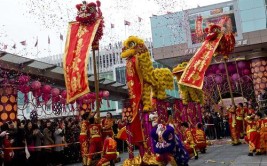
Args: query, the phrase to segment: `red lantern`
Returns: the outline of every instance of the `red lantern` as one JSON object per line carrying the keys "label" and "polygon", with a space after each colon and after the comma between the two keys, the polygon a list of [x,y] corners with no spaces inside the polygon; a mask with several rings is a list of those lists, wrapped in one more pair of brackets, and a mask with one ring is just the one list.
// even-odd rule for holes
{"label": "red lantern", "polygon": [[244,69],[243,72],[244,75],[249,75],[251,73],[249,69]]}
{"label": "red lantern", "polygon": [[109,91],[104,91],[103,94],[104,97],[109,97],[110,93],[109,95]]}
{"label": "red lantern", "polygon": [[39,81],[35,81],[31,83],[31,88],[34,90],[40,89],[41,87],[41,83]]}
{"label": "red lantern", "polygon": [[21,75],[20,77],[19,75],[18,81],[20,85],[27,84],[29,82],[30,78],[30,77],[25,75]]}
{"label": "red lantern", "polygon": [[53,88],[51,91],[51,93],[52,97],[56,97],[60,94],[60,90],[57,88]]}
{"label": "red lantern", "polygon": [[225,67],[223,63],[222,63],[218,65],[218,68],[222,71],[226,70],[225,69]]}
{"label": "red lantern", "polygon": [[43,100],[45,104],[49,101],[50,97],[50,94],[48,93],[43,93],[42,96],[42,100]]}
{"label": "red lantern", "polygon": [[214,79],[217,84],[221,84],[223,80],[221,76],[216,76],[215,79]]}
{"label": "red lantern", "polygon": [[64,89],[61,93],[62,98],[66,99],[67,95],[67,91],[65,90]]}
{"label": "red lantern", "polygon": [[51,89],[52,89],[50,85],[44,85],[42,88],[42,92],[47,94],[50,93]]}
{"label": "red lantern", "polygon": [[242,69],[246,67],[246,63],[243,61],[241,61],[237,63],[238,68]]}
{"label": "red lantern", "polygon": [[233,74],[231,78],[232,78],[233,81],[237,81],[239,78],[239,74],[235,73],[236,74]]}

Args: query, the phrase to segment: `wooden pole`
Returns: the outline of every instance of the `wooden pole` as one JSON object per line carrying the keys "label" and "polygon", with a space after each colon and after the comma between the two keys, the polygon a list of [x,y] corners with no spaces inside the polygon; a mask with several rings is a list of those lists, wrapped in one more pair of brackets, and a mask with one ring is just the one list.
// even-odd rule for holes
{"label": "wooden pole", "polygon": [[216,86],[220,99],[222,103],[223,108],[224,106],[224,102],[223,102],[221,93],[219,85],[216,83],[214,79],[212,76],[213,82],[215,82],[216,84]]}
{"label": "wooden pole", "polygon": [[228,69],[227,66],[227,61],[226,63],[227,58],[225,57],[222,59],[224,60],[224,64],[226,72],[227,82],[228,82],[229,90],[231,98],[232,106],[236,106],[235,105],[233,94],[230,80],[229,75]]}
{"label": "wooden pole", "polygon": [[98,76],[97,67],[95,51],[93,48],[93,63],[94,75],[95,83],[94,81],[95,86],[95,90],[96,102],[96,109],[97,119],[99,122],[100,118],[100,109],[99,94],[99,83]]}

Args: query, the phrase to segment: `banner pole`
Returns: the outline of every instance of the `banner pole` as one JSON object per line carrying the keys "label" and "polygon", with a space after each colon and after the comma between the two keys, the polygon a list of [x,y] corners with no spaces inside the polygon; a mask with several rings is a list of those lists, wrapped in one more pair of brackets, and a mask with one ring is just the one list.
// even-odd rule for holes
{"label": "banner pole", "polygon": [[94,83],[95,87],[96,103],[96,108],[97,120],[100,120],[100,111],[99,107],[100,109],[99,100],[99,87],[98,74],[96,64],[97,66],[96,59],[95,51],[93,48],[92,53],[93,51],[93,56],[94,76],[95,81]]}

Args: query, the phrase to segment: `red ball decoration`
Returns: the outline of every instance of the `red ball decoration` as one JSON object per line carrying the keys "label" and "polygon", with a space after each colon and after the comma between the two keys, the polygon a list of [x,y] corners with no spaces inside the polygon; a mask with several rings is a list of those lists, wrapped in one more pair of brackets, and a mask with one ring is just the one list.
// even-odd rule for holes
{"label": "red ball decoration", "polygon": [[33,96],[36,97],[40,97],[42,93],[40,88],[33,91]]}
{"label": "red ball decoration", "polygon": [[225,69],[225,67],[223,63],[222,63],[218,65],[218,68],[222,71],[226,70]]}
{"label": "red ball decoration", "polygon": [[237,81],[239,78],[239,74],[235,73],[236,74],[233,74],[231,78],[232,78],[233,81]]}
{"label": "red ball decoration", "polygon": [[66,99],[67,97],[67,91],[65,90],[64,89],[61,93],[62,98]]}
{"label": "red ball decoration", "polygon": [[20,77],[19,75],[18,81],[20,85],[27,84],[29,82],[30,78],[30,77],[25,75],[21,75]]}
{"label": "red ball decoration", "polygon": [[31,84],[31,88],[34,90],[40,89],[41,87],[41,83],[38,81],[33,81]]}
{"label": "red ball decoration", "polygon": [[45,104],[49,101],[50,97],[50,94],[48,93],[43,93],[42,95],[42,99],[45,103]]}
{"label": "red ball decoration", "polygon": [[242,69],[246,67],[246,63],[243,61],[241,61],[237,63],[238,68]]}
{"label": "red ball decoration", "polygon": [[57,88],[53,88],[51,91],[52,96],[55,97],[56,97],[60,94],[60,90]]}
{"label": "red ball decoration", "polygon": [[216,69],[216,74],[220,74],[221,72],[222,71],[218,69],[217,71]]}
{"label": "red ball decoration", "polygon": [[251,74],[250,70],[248,69],[244,69],[243,72],[244,75],[248,75]]}
{"label": "red ball decoration", "polygon": [[104,91],[103,94],[104,97],[109,97],[110,93],[109,95],[109,91]]}
{"label": "red ball decoration", "polygon": [[215,79],[214,79],[217,84],[221,84],[223,80],[221,76],[216,76]]}
{"label": "red ball decoration", "polygon": [[50,85],[44,85],[42,88],[42,92],[44,93],[48,93],[46,94],[50,93],[51,89],[52,89]]}
{"label": "red ball decoration", "polygon": [[19,87],[19,91],[20,91],[25,94],[29,92],[30,91],[30,87],[27,85],[20,85]]}
{"label": "red ball decoration", "polygon": [[234,64],[230,65],[228,67],[229,74],[234,73],[236,72],[236,68]]}

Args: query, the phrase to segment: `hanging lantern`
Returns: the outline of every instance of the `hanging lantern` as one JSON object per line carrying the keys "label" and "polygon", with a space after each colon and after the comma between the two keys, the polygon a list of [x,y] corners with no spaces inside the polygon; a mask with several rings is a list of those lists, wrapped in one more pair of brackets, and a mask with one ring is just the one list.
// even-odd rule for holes
{"label": "hanging lantern", "polygon": [[241,61],[237,63],[238,68],[243,69],[246,67],[246,63],[243,61]]}
{"label": "hanging lantern", "polygon": [[103,94],[104,97],[109,97],[110,93],[109,95],[109,91],[104,91]]}
{"label": "hanging lantern", "polygon": [[50,85],[44,85],[42,88],[42,93],[46,93],[46,94],[50,93],[51,89],[52,89]]}
{"label": "hanging lantern", "polygon": [[237,81],[239,78],[239,74],[235,73],[236,74],[233,74],[231,78],[232,78],[233,81]]}
{"label": "hanging lantern", "polygon": [[248,75],[251,74],[250,70],[248,69],[244,69],[243,72],[244,75]]}
{"label": "hanging lantern", "polygon": [[41,87],[41,83],[38,81],[33,81],[31,84],[31,88],[34,90],[40,89]]}
{"label": "hanging lantern", "polygon": [[51,93],[52,97],[56,97],[60,94],[60,90],[57,88],[53,88],[51,91]]}
{"label": "hanging lantern", "polygon": [[218,68],[222,71],[226,70],[225,69],[225,67],[223,63],[222,63],[218,65]]}
{"label": "hanging lantern", "polygon": [[19,75],[18,82],[20,85],[27,84],[29,82],[30,78],[30,77],[25,75],[21,75],[20,77]]}
{"label": "hanging lantern", "polygon": [[30,91],[30,86],[26,85],[19,85],[19,91],[21,91],[24,95],[24,102],[27,103],[28,101],[28,94]]}
{"label": "hanging lantern", "polygon": [[214,80],[216,80],[214,81],[218,84],[221,84],[223,81],[222,77],[218,75],[217,75]]}

